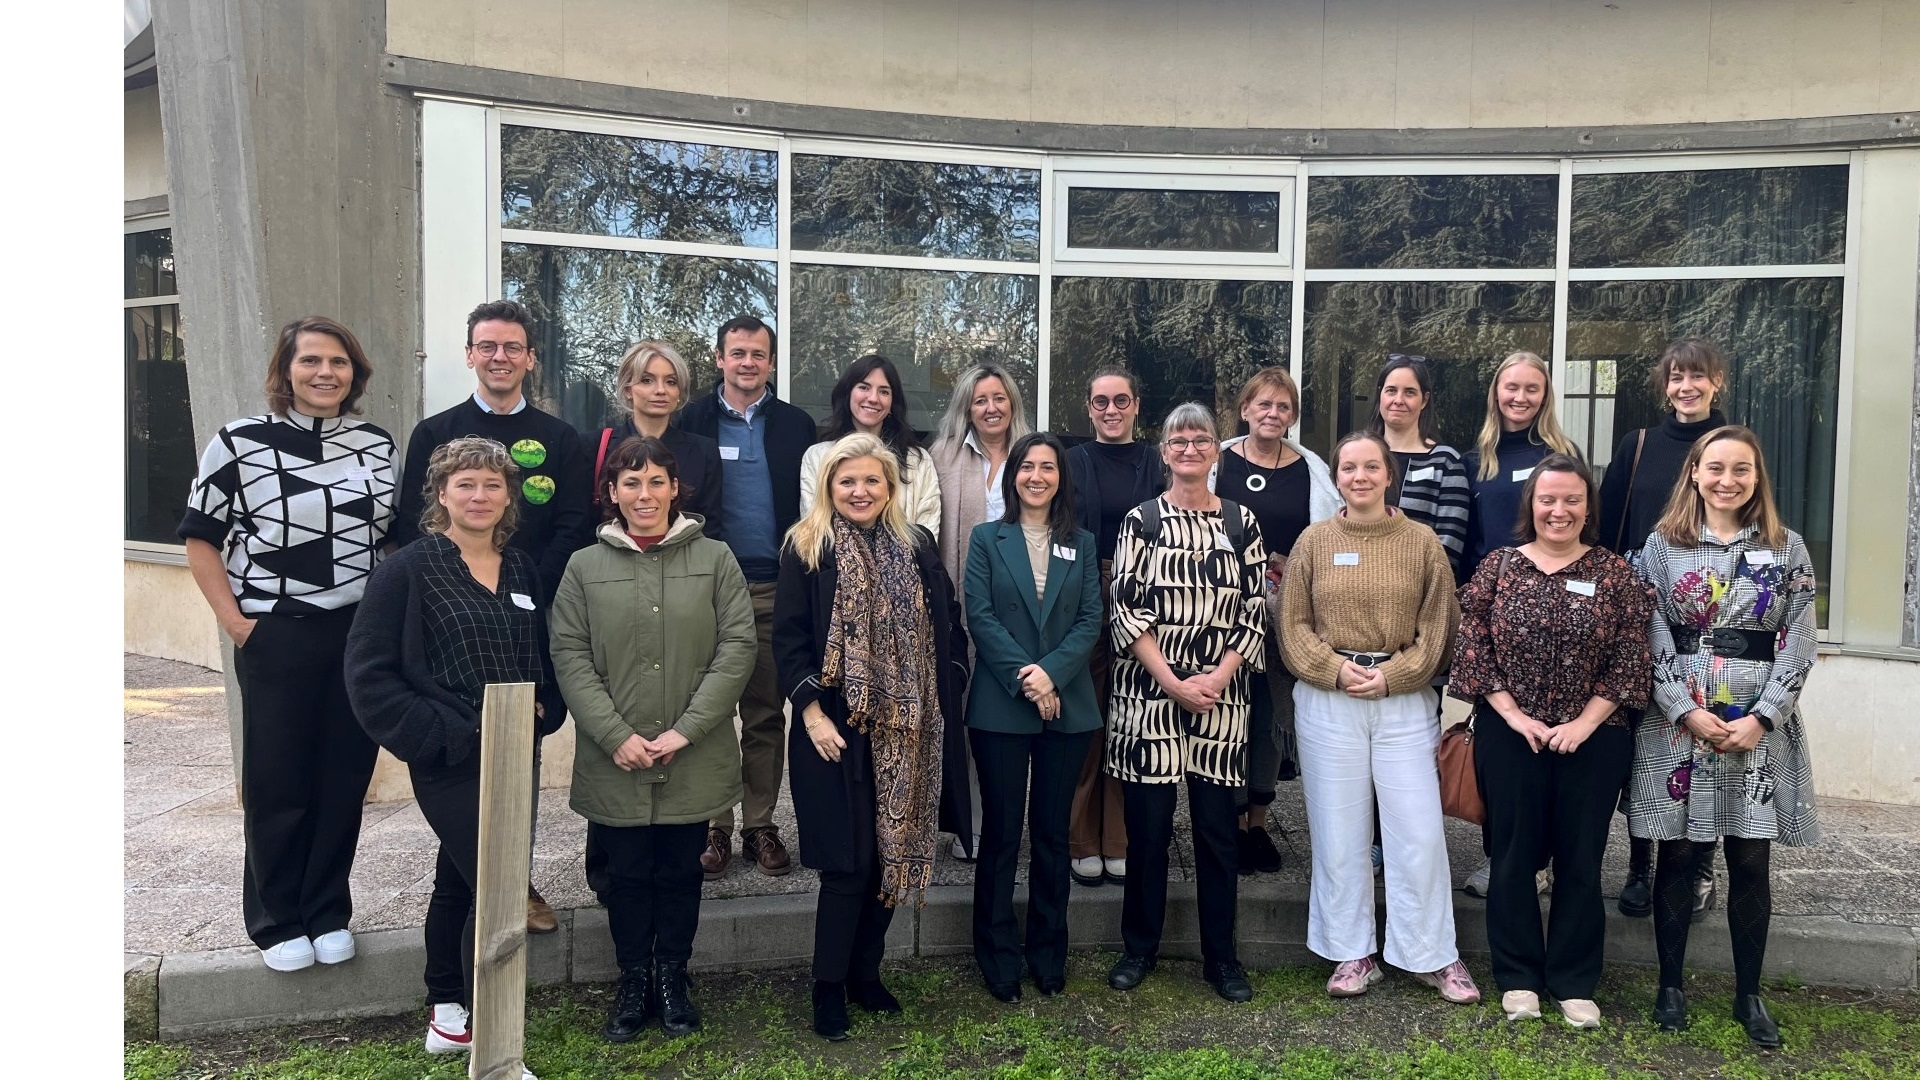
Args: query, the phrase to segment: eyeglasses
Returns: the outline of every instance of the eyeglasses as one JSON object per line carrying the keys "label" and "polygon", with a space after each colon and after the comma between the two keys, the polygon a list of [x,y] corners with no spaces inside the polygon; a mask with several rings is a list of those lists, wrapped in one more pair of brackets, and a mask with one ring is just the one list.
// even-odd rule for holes
{"label": "eyeglasses", "polygon": [[1111,408],[1118,411],[1125,411],[1135,402],[1136,398],[1125,394],[1119,394],[1110,398],[1106,396],[1095,396],[1088,399],[1089,404],[1094,411],[1104,412]]}
{"label": "eyeglasses", "polygon": [[1203,452],[1213,447],[1217,441],[1209,437],[1197,437],[1195,438],[1175,438],[1165,440],[1164,445],[1175,452],[1185,452],[1190,449]]}
{"label": "eyeglasses", "polygon": [[468,347],[483,358],[490,358],[499,353],[503,353],[509,360],[518,360],[530,351],[529,347],[520,343],[511,343],[503,344],[491,341],[472,342]]}

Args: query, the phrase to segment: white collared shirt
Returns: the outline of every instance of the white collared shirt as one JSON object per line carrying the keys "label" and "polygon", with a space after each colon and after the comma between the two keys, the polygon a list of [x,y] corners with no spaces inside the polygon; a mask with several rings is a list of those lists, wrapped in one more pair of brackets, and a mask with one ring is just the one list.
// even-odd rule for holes
{"label": "white collared shirt", "polygon": [[995,465],[981,448],[974,430],[970,426],[963,444],[981,457],[985,482],[986,522],[998,521],[1004,517],[1005,505],[1001,479],[1006,464],[1004,460]]}
{"label": "white collared shirt", "polygon": [[528,406],[528,401],[524,393],[521,394],[513,408],[502,411],[494,409],[484,400],[477,390],[473,396],[474,403],[484,412],[492,414],[509,415],[517,414],[525,410]]}

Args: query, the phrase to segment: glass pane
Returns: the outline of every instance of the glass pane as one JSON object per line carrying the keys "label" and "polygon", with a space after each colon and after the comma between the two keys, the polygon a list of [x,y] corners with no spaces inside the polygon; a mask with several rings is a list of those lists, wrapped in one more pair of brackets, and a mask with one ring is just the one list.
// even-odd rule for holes
{"label": "glass pane", "polygon": [[125,271],[124,296],[129,299],[177,294],[170,228],[125,234]]}
{"label": "glass pane", "polygon": [[792,244],[795,249],[1025,261],[1038,260],[1040,174],[1039,170],[795,154],[792,163]]}
{"label": "glass pane", "polygon": [[1141,384],[1140,424],[1151,433],[1175,405],[1191,400],[1212,406],[1227,433],[1234,431],[1239,417],[1232,409],[1244,380],[1260,368],[1288,363],[1292,288],[1288,282],[1062,277],[1053,281],[1050,428],[1079,437],[1092,437],[1086,402],[1088,382],[1094,372],[1110,365],[1132,370]]}
{"label": "glass pane", "polygon": [[1558,175],[1460,176],[1313,176],[1308,183],[1307,266],[1315,268],[1547,268],[1554,267]]}
{"label": "glass pane", "polygon": [[764,247],[777,244],[778,154],[732,147],[504,125],[501,130],[502,224],[509,228]]}
{"label": "glass pane", "polygon": [[178,305],[130,308],[124,310],[126,423],[125,539],[133,541],[178,544],[176,532],[198,466]]}
{"label": "glass pane", "polygon": [[975,364],[991,361],[1010,370],[1030,404],[1035,401],[1038,329],[1038,280],[1036,276],[807,265],[792,266],[792,401],[821,421],[828,419],[831,389],[848,364],[869,352],[884,355],[899,368],[908,398],[910,424],[923,433],[931,432],[946,409],[955,379]]}
{"label": "glass pane", "polygon": [[1840,263],[1844,260],[1848,166],[1830,166],[1584,175],[1574,177],[1572,193],[1571,265],[1577,267],[1706,266]]}
{"label": "glass pane", "polygon": [[736,315],[751,314],[773,323],[777,286],[776,266],[771,262],[503,244],[502,263],[504,294],[529,306],[536,323],[535,345],[539,362],[529,380],[534,403],[584,430],[596,430],[626,411],[616,398],[614,381],[622,354],[635,341],[656,337],[673,343],[687,362],[694,380],[688,397],[711,390],[717,374],[713,360],[712,335],[719,325]]}
{"label": "glass pane", "polygon": [[1514,351],[1531,351],[1547,358],[1552,344],[1552,283],[1341,282],[1309,284],[1306,299],[1302,441],[1325,457],[1342,435],[1371,423],[1378,372],[1389,353],[1418,354],[1430,359],[1436,383],[1431,410],[1438,438],[1464,453],[1474,444],[1486,412],[1486,389],[1500,361]]}
{"label": "glass pane", "polygon": [[1719,343],[1730,365],[1729,385],[1719,402],[1731,421],[1751,426],[1762,440],[1776,500],[1786,523],[1805,537],[1819,574],[1822,621],[1830,566],[1838,402],[1842,283],[1840,278],[1801,279],[1574,282],[1569,286],[1568,356],[1614,364],[1618,377],[1601,403],[1611,405],[1611,421],[1592,433],[1590,445],[1613,447],[1626,432],[1662,421],[1661,398],[1649,381],[1660,353],[1667,343],[1680,336],[1697,335]]}
{"label": "glass pane", "polygon": [[1151,190],[1071,187],[1068,198],[1068,245],[1075,248],[1270,253],[1278,251],[1280,195],[1272,191],[1240,191]]}

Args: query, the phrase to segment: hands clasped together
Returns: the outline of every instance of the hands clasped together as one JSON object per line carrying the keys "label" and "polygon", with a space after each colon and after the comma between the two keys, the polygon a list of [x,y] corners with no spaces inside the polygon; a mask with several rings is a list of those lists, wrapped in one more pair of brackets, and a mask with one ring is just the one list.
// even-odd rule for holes
{"label": "hands clasped together", "polygon": [[676,752],[689,745],[689,740],[676,730],[670,728],[654,739],[648,740],[637,734],[631,735],[614,751],[613,760],[617,766],[626,771],[652,768],[655,764],[664,765],[669,764]]}

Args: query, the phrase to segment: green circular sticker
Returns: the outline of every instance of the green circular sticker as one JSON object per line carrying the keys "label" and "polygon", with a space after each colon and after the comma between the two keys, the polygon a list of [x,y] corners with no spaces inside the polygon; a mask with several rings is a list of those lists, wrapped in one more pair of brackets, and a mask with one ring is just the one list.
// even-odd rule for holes
{"label": "green circular sticker", "polygon": [[544,476],[530,476],[523,482],[522,493],[527,502],[534,505],[542,505],[551,500],[555,491],[555,483],[551,478]]}
{"label": "green circular sticker", "polygon": [[[514,443],[510,448],[510,455],[517,464],[525,469],[541,466],[547,460],[547,451],[542,443],[533,439],[524,439]],[[551,490],[551,485],[549,481],[549,495]]]}

